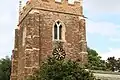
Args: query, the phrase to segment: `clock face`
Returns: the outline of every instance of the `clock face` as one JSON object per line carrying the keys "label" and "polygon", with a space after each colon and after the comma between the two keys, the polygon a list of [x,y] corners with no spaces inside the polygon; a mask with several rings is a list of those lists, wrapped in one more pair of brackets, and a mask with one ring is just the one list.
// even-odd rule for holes
{"label": "clock face", "polygon": [[55,48],[53,51],[53,55],[57,60],[61,60],[65,58],[66,55],[64,50],[61,48]]}

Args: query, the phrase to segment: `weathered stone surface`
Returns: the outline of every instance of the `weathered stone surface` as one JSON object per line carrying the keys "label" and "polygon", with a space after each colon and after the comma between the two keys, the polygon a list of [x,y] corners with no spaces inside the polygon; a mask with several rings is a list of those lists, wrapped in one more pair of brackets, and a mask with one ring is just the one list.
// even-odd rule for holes
{"label": "weathered stone surface", "polygon": [[30,2],[28,2],[26,6],[22,12],[19,17],[20,17],[19,23],[18,27],[20,27],[16,30],[15,37],[15,49],[13,49],[17,51],[13,51],[12,63],[12,67],[11,80],[25,80],[25,76],[26,78],[29,74],[30,75],[38,68],[42,61],[46,60],[47,57],[52,55],[52,52],[53,50],[56,46],[56,40],[53,39],[53,30],[55,22],[58,20],[62,22],[62,27],[63,27],[62,31],[65,33],[62,33],[62,37],[63,39],[59,41],[62,42],[62,49],[65,51],[66,55],[66,59],[70,59],[75,60],[84,63],[88,62],[87,61],[87,54],[86,49],[87,45],[86,40],[85,20],[79,18],[82,17],[82,6],[80,6],[80,3],[76,3],[73,5],[68,4],[67,1],[63,0],[63,2],[61,3],[57,3],[53,0],[48,0],[48,2],[47,2],[40,0],[33,0]]}

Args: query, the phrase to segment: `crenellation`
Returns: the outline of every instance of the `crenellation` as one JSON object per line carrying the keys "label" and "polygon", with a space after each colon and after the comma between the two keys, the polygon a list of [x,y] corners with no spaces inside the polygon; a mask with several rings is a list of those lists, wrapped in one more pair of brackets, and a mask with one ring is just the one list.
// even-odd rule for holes
{"label": "crenellation", "polygon": [[[58,3],[61,3],[61,5],[65,4],[75,5],[73,6],[79,5],[80,7],[81,2],[80,1],[68,0],[52,0],[53,3],[54,1]],[[68,5],[68,6],[69,6],[70,5]]]}
{"label": "crenellation", "polygon": [[73,14],[81,16],[82,14],[82,9],[81,2],[80,1],[76,1],[72,4],[67,2],[69,1],[65,0],[60,1],[62,2],[57,2],[54,0],[46,0],[48,1],[44,0],[36,0],[36,3],[35,0],[33,0],[30,2],[31,1],[27,2],[27,4],[22,8],[24,9],[20,12],[20,16],[19,19],[20,17],[19,23],[22,21],[31,10],[33,8],[35,8],[36,11],[36,9],[43,10],[49,10],[47,11],[51,10],[49,11],[60,12],[70,14],[72,14],[75,15]]}
{"label": "crenellation", "polygon": [[75,1],[74,4],[76,6],[81,7],[81,4],[83,4],[79,1]]}
{"label": "crenellation", "polygon": [[74,2],[74,0],[67,0],[67,2],[68,4],[75,5]]}
{"label": "crenellation", "polygon": [[56,1],[54,2],[61,3],[61,0],[54,0]]}
{"label": "crenellation", "polygon": [[19,22],[18,27],[21,22],[31,10],[32,8],[32,4],[30,2],[28,5],[27,3],[25,7],[24,5],[24,9],[20,12],[19,18]]}

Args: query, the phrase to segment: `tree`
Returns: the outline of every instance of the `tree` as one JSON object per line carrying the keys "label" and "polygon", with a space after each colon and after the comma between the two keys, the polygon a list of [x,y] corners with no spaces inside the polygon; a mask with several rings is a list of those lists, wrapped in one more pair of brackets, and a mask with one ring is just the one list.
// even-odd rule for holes
{"label": "tree", "polygon": [[88,71],[83,68],[76,62],[70,60],[66,61],[68,60],[57,60],[54,58],[48,58],[47,62],[44,62],[38,71],[32,76],[27,80],[95,80],[97,79],[93,76],[92,72]]}
{"label": "tree", "polygon": [[115,57],[108,57],[107,62],[106,64],[108,69],[112,71],[115,71],[117,68],[117,59],[116,61]]}
{"label": "tree", "polygon": [[6,59],[2,58],[0,61],[0,80],[10,80],[11,67],[11,61],[9,57],[4,58]]}
{"label": "tree", "polygon": [[116,67],[119,72],[120,72],[120,58],[118,58],[117,63],[117,67]]}
{"label": "tree", "polygon": [[94,70],[106,70],[106,62],[103,60],[101,58],[95,50],[88,48],[87,47],[88,57],[88,63],[87,68]]}

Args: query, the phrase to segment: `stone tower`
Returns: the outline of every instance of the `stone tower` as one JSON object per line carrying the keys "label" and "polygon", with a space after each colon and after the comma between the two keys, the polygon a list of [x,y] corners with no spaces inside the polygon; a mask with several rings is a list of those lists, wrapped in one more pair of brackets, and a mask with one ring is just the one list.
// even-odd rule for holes
{"label": "stone tower", "polygon": [[12,63],[11,80],[25,80],[25,77],[32,74],[34,71],[35,70],[38,68],[42,61],[44,61],[47,57],[48,56],[52,55],[53,50],[59,47],[59,44],[62,45],[62,48],[66,54],[66,59],[70,59],[82,62],[84,63],[87,62],[87,54],[86,49],[87,45],[86,41],[86,37],[85,20],[83,14],[83,9],[81,1],[79,3],[78,1],[70,2],[70,0],[29,0],[23,8],[19,15],[19,22],[18,27],[19,28],[15,29],[15,46],[13,52],[12,59]]}

